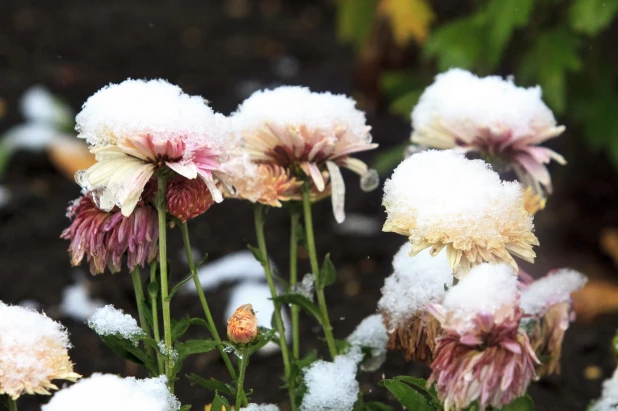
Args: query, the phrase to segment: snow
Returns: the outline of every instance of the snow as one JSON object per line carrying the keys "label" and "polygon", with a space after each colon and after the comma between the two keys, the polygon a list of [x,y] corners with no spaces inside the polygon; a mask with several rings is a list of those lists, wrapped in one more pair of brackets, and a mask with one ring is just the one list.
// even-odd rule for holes
{"label": "snow", "polygon": [[125,339],[135,341],[145,333],[138,325],[135,319],[121,310],[117,309],[112,305],[106,305],[106,306],[97,310],[88,320],[88,326],[94,330],[98,334],[103,336],[110,335],[118,335]]}
{"label": "snow", "polygon": [[203,146],[219,149],[225,148],[229,130],[227,119],[219,114],[215,114],[202,97],[186,95],[180,88],[161,79],[148,81],[128,79],[119,84],[111,84],[101,89],[89,98],[76,118],[79,137],[84,138],[91,145],[96,147],[116,144],[119,140],[148,134],[154,141],[163,143],[179,137],[185,144],[185,150],[189,152]]}
{"label": "snow", "polygon": [[413,243],[421,243],[427,238],[443,234],[453,240],[491,242],[503,243],[502,232],[506,226],[518,232],[530,232],[533,228],[532,217],[524,212],[522,190],[517,182],[502,182],[499,177],[484,160],[467,160],[464,155],[451,150],[429,150],[412,155],[401,163],[385,183],[383,204],[388,214],[386,226],[392,225],[408,233]]}
{"label": "snow", "polygon": [[521,306],[525,313],[535,315],[542,315],[546,308],[552,305],[570,301],[570,297],[571,293],[581,288],[586,284],[587,280],[586,276],[572,269],[560,269],[551,272],[546,276],[535,281],[531,284],[522,292],[521,299]]}
{"label": "snow", "polygon": [[338,234],[359,237],[371,237],[378,234],[381,230],[381,226],[382,224],[380,220],[372,216],[355,213],[347,213],[346,218],[342,223],[334,225],[334,231]]}
{"label": "snow", "polygon": [[11,194],[9,190],[9,189],[2,185],[0,185],[0,209],[4,207],[6,205],[11,201]]}
{"label": "snow", "polygon": [[511,130],[515,139],[532,134],[536,134],[536,130],[541,130],[556,126],[556,121],[551,111],[541,99],[542,92],[539,86],[527,88],[517,87],[510,78],[505,80],[499,76],[491,76],[480,78],[473,74],[461,69],[452,69],[436,76],[435,82],[424,91],[411,114],[412,125],[415,130],[429,125],[438,117],[446,127],[461,135],[477,135],[478,127],[486,127],[492,130]]}
{"label": "snow", "polygon": [[[59,323],[52,320],[43,313],[39,313],[35,311],[18,306],[12,306],[4,304],[0,300],[0,338],[3,348],[12,347],[21,347],[21,350],[25,352],[29,351],[28,347],[31,347],[37,344],[43,339],[48,339],[65,348],[69,348],[70,344],[68,339],[68,335],[64,327]],[[10,358],[1,358],[0,361],[3,365],[11,364]],[[23,360],[37,361],[36,358],[28,357],[24,357]],[[3,351],[0,350],[0,357]]]}
{"label": "snow", "polygon": [[315,275],[310,273],[304,275],[301,281],[293,285],[290,289],[290,293],[299,294],[307,298],[312,301],[314,300],[315,284]]}
{"label": "snow", "polygon": [[616,411],[618,408],[618,368],[616,370],[611,378],[604,381],[603,384],[601,398],[594,403],[592,405],[587,411]]}
{"label": "snow", "polygon": [[345,355],[338,356],[331,362],[320,360],[314,362],[305,370],[303,378],[307,389],[300,407],[300,411],[325,411],[329,410],[346,411],[351,411],[358,398],[359,384],[356,378],[357,367],[362,357],[362,353],[358,350],[351,350]]}
{"label": "snow", "polygon": [[[257,261],[252,253],[248,250],[244,250],[229,254],[213,262],[201,266],[198,270],[198,274],[203,290],[214,290],[223,283],[241,280],[251,280],[264,279],[265,275],[264,270],[260,262]],[[195,285],[191,282],[186,284],[182,288],[183,292],[196,294]]]}
{"label": "snow", "polygon": [[[224,315],[225,321],[232,316],[236,309],[242,305],[247,304],[252,305],[258,320],[258,326],[272,328],[271,323],[274,309],[269,288],[267,284],[259,282],[244,282],[234,287],[231,291]],[[273,342],[269,342],[259,350],[260,354],[268,355],[279,351],[278,345]],[[286,311],[282,309],[282,318],[286,332],[286,339],[289,341],[291,337],[291,323]]]}
{"label": "snow", "polygon": [[347,339],[350,344],[365,348],[370,348],[372,351],[372,356],[375,357],[382,355],[386,353],[386,346],[388,341],[388,337],[382,318],[381,314],[374,314],[364,318],[357,327]]}
{"label": "snow", "polygon": [[60,101],[51,94],[47,88],[42,85],[37,85],[32,86],[25,91],[20,100],[20,108],[23,115],[28,122],[43,123],[54,125],[58,127],[69,126],[73,123],[73,114],[69,106]]}
{"label": "snow", "polygon": [[95,314],[96,311],[104,306],[104,302],[99,299],[91,299],[89,287],[87,280],[78,280],[77,282],[64,288],[62,292],[62,299],[59,308],[61,313],[65,316],[78,321],[85,321]]}
{"label": "snow", "polygon": [[232,114],[232,119],[239,131],[260,128],[265,122],[279,127],[296,126],[304,125],[311,130],[320,129],[333,130],[343,125],[363,143],[369,143],[365,116],[364,112],[355,108],[356,102],[347,96],[337,94],[312,92],[309,88],[296,86],[283,86],[270,90],[261,90],[255,92],[239,106],[238,110]]}
{"label": "snow", "polygon": [[259,404],[251,403],[244,407],[239,410],[242,411],[279,411],[279,407],[277,405],[271,404]]}
{"label": "snow", "polygon": [[447,312],[451,313],[454,320],[462,320],[465,324],[478,314],[496,314],[503,306],[513,307],[518,305],[519,299],[519,292],[517,286],[517,277],[513,268],[506,264],[499,264],[485,263],[473,267],[467,275],[461,279],[457,285],[449,289],[445,296],[443,305]]}
{"label": "snow", "polygon": [[385,279],[385,284],[382,290],[382,296],[378,303],[379,310],[387,314],[389,319],[389,327],[394,329],[404,325],[410,318],[420,311],[424,311],[428,304],[441,302],[445,293],[445,285],[450,287],[453,282],[453,275],[444,250],[434,257],[431,256],[429,249],[424,250],[415,256],[409,256],[410,245],[406,242],[394,256],[393,263],[394,273]]}
{"label": "snow", "polygon": [[165,376],[147,379],[123,378],[109,374],[94,374],[89,378],[83,379],[75,384],[56,393],[48,404],[42,406],[42,411],[107,411],[111,410],[118,411],[176,411],[180,409],[180,403],[174,395],[170,393],[166,385],[167,380]]}

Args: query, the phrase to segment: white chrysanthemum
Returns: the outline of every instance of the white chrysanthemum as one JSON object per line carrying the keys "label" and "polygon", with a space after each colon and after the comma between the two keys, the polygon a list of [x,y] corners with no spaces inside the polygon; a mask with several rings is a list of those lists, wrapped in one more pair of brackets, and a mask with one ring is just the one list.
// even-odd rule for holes
{"label": "white chrysanthemum", "polygon": [[88,326],[94,330],[98,334],[103,336],[110,335],[118,335],[125,339],[136,341],[140,336],[144,335],[144,331],[139,327],[135,319],[131,316],[116,308],[112,305],[107,305],[99,309],[88,319]]}
{"label": "white chrysanthemum", "polygon": [[387,213],[387,219],[383,229],[407,236],[412,245],[411,256],[430,246],[432,255],[437,254],[444,246],[449,263],[458,274],[467,272],[472,265],[484,262],[505,262],[518,267],[511,254],[530,262],[534,261],[533,245],[538,245],[538,240],[532,232],[533,228],[532,217],[525,211],[521,186],[515,182],[502,182],[499,176],[482,160],[468,160],[461,154],[451,150],[440,151],[430,150],[415,154],[401,163],[385,183],[383,204]]}
{"label": "white chrysanthemum", "polygon": [[50,390],[58,389],[51,380],[61,379],[74,381],[81,376],[73,371],[73,365],[69,359],[68,350],[70,346],[67,332],[61,324],[52,320],[43,314],[17,306],[9,306],[0,302],[0,394],[6,394],[14,399],[24,394],[50,394]]}
{"label": "white chrysanthemum", "polygon": [[541,184],[551,192],[551,179],[544,165],[553,160],[565,165],[564,157],[547,148],[535,145],[559,135],[564,131],[564,126],[558,126],[552,112],[542,100],[540,87],[522,88],[515,85],[511,79],[505,80],[497,75],[480,78],[469,72],[459,69],[452,69],[437,76],[435,82],[425,90],[411,115],[413,128],[412,141],[418,144],[441,149],[460,148],[465,151],[476,151],[490,157],[497,157],[504,161],[515,170],[524,185],[533,187],[539,193]]}
{"label": "white chrysanthemum", "polygon": [[57,392],[48,404],[42,406],[42,411],[113,411],[176,411],[180,409],[180,402],[169,391],[166,384],[167,380],[165,376],[140,380],[133,378],[121,378],[115,375],[107,374],[93,374],[90,378],[83,379],[74,385]]}
{"label": "white chrysanthemum", "polygon": [[[368,126],[363,112],[355,108],[355,101],[343,95],[311,92],[308,88],[285,86],[270,90],[257,91],[240,105],[238,109],[232,116],[234,127],[244,141],[246,149],[252,161],[256,163],[282,167],[296,173],[298,167],[311,180],[317,193],[324,193],[330,181],[331,195],[335,217],[339,221],[343,221],[345,188],[339,167],[345,167],[361,175],[365,188],[375,189],[376,173],[368,169],[366,164],[349,155],[375,148],[378,144],[372,144]],[[241,190],[239,195],[251,199],[256,196],[249,189],[246,197]],[[293,197],[292,193],[288,192],[287,198]]]}
{"label": "white chrysanthemum", "polygon": [[602,391],[601,397],[588,408],[588,411],[615,411],[618,407],[618,368],[616,370],[611,378],[604,381]]}
{"label": "white chrysanthemum", "polygon": [[119,206],[125,216],[130,214],[138,201],[145,185],[157,169],[166,166],[186,178],[191,179],[199,177],[204,180],[216,201],[223,200],[216,183],[237,171],[238,164],[228,162],[238,156],[228,121],[224,116],[214,113],[202,97],[185,95],[180,88],[162,80],[127,80],[119,84],[112,84],[103,88],[88,99],[76,119],[79,137],[86,139],[98,162],[90,168],[75,175],[77,182],[88,191],[92,191],[98,206],[108,212],[115,206]]}

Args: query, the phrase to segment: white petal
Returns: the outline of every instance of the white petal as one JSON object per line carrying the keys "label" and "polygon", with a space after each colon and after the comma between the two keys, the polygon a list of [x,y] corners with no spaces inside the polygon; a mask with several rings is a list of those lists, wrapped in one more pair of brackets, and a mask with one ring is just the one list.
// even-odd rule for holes
{"label": "white petal", "polygon": [[324,180],[322,175],[318,167],[315,163],[307,163],[309,168],[310,175],[314,182],[318,191],[322,192],[324,190],[325,186]]}
{"label": "white petal", "polygon": [[334,162],[328,161],[326,163],[330,175],[331,185],[331,198],[334,216],[337,222],[341,224],[345,219],[344,205],[345,201],[345,186],[340,169]]}

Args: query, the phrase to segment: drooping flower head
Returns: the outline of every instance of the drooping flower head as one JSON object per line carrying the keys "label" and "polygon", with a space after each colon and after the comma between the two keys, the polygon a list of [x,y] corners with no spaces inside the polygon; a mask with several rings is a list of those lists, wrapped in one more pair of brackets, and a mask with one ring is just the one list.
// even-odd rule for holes
{"label": "drooping flower head", "polygon": [[247,166],[247,173],[232,181],[233,185],[236,190],[237,195],[254,203],[258,202],[273,207],[281,207],[283,202],[302,199],[301,189],[303,182],[292,175],[289,169],[275,164],[258,164],[252,163]]}
{"label": "drooping flower head", "polygon": [[210,191],[202,179],[195,179],[189,180],[179,176],[173,178],[168,181],[167,186],[166,199],[168,212],[183,222],[196,217],[207,211],[214,202]]}
{"label": "drooping flower head", "polygon": [[67,332],[63,326],[44,315],[18,306],[10,306],[0,302],[0,395],[8,395],[15,400],[24,394],[49,394],[58,387],[51,381],[61,379],[69,381],[75,381],[82,376],[73,371],[73,365],[70,360],[68,353],[70,346]]}
{"label": "drooping flower head", "polygon": [[181,405],[177,398],[167,388],[167,380],[165,376],[144,379],[122,378],[115,375],[94,373],[91,377],[83,379],[70,387],[61,390],[53,396],[48,404],[42,406],[42,411],[81,411],[85,410],[98,411],[131,411],[135,410],[154,411],[178,411]]}
{"label": "drooping flower head", "polygon": [[568,269],[552,270],[544,277],[526,286],[521,295],[521,307],[526,315],[531,316],[527,322],[529,326],[528,333],[533,347],[539,358],[543,359],[543,363],[539,368],[540,375],[560,373],[560,361],[563,339],[570,322],[574,320],[574,311],[572,310],[571,293],[583,287],[588,280],[584,275],[576,271]]}
{"label": "drooping flower head", "polygon": [[185,95],[181,89],[162,80],[127,80],[121,83],[106,86],[88,99],[76,119],[79,137],[85,138],[97,160],[96,164],[76,175],[76,181],[86,190],[92,192],[93,198],[99,208],[110,212],[116,205],[126,217],[133,211],[146,184],[157,170],[166,167],[188,179],[200,178],[208,187],[217,203],[223,199],[217,183],[223,181],[236,170],[235,161],[238,155],[227,119],[223,116],[214,112],[201,97]]}
{"label": "drooping flower head", "polygon": [[522,88],[515,85],[511,79],[505,80],[498,76],[491,76],[480,78],[469,72],[459,69],[452,69],[437,76],[435,82],[425,90],[411,115],[413,128],[412,141],[418,144],[440,149],[458,148],[466,152],[476,152],[513,170],[524,186],[532,187],[538,195],[542,193],[541,185],[550,194],[552,189],[550,176],[545,166],[553,159],[562,165],[566,163],[562,156],[550,149],[537,145],[564,132],[564,126],[558,126],[552,112],[542,101],[540,87]]}
{"label": "drooping flower head", "polygon": [[435,383],[439,399],[445,404],[445,410],[461,410],[477,400],[481,411],[490,406],[499,408],[524,394],[531,380],[536,377],[534,366],[539,362],[524,331],[518,326],[524,313],[519,307],[519,295],[516,278],[511,267],[505,264],[482,264],[472,269],[469,274],[447,292],[443,304],[430,306],[430,310],[444,329],[445,335],[438,339],[429,384]]}
{"label": "drooping flower head", "polygon": [[398,166],[385,184],[383,202],[387,215],[383,230],[395,232],[407,236],[412,245],[411,256],[431,246],[431,255],[437,254],[442,248],[446,248],[446,257],[458,276],[468,271],[471,266],[484,262],[505,262],[516,268],[517,264],[511,254],[530,262],[534,262],[535,254],[531,247],[539,243],[533,232],[532,218],[524,208],[522,190],[518,182],[502,182],[499,176],[482,160],[467,160],[464,155],[451,150],[440,151],[430,150],[412,155]]}
{"label": "drooping flower head", "polygon": [[109,212],[99,209],[95,204],[90,194],[86,194],[75,201],[68,209],[68,217],[72,220],[70,226],[63,231],[61,238],[70,240],[69,253],[73,267],[79,265],[85,257],[90,266],[90,272],[94,275],[103,273],[107,267],[112,273],[120,272],[123,258],[126,254],[128,267],[131,271],[138,265],[142,267],[156,258],[158,251],[158,223],[156,210],[143,202],[138,203],[130,215],[125,217],[116,206]]}
{"label": "drooping flower head", "polygon": [[440,323],[426,310],[431,303],[441,303],[444,297],[446,287],[450,287],[453,282],[453,275],[444,251],[440,252],[435,258],[430,255],[429,250],[425,250],[412,257],[409,254],[409,244],[404,244],[396,254],[393,260],[394,273],[386,278],[378,308],[382,314],[389,337],[388,344],[388,350],[403,350],[406,360],[418,360],[429,364],[434,358],[435,340],[441,333]]}
{"label": "drooping flower head", "polygon": [[343,221],[345,188],[339,167],[345,167],[361,175],[365,188],[372,189],[377,185],[377,174],[361,161],[350,156],[355,153],[370,150],[378,146],[371,143],[370,127],[366,126],[366,120],[363,112],[355,108],[355,101],[343,95],[311,92],[308,88],[285,86],[256,92],[241,104],[238,109],[232,116],[235,128],[241,137],[251,160],[255,163],[282,167],[290,172],[292,176],[301,179],[307,178],[312,182],[318,192],[324,192],[330,184],[334,213],[337,221]]}

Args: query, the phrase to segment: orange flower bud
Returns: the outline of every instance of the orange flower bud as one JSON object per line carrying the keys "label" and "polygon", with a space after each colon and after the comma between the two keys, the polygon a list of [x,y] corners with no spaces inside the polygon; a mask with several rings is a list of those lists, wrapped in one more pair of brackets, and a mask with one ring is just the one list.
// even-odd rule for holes
{"label": "orange flower bud", "polygon": [[228,320],[227,335],[230,341],[237,344],[247,344],[253,341],[257,338],[259,332],[258,329],[258,321],[252,306],[251,304],[247,304],[240,306]]}

